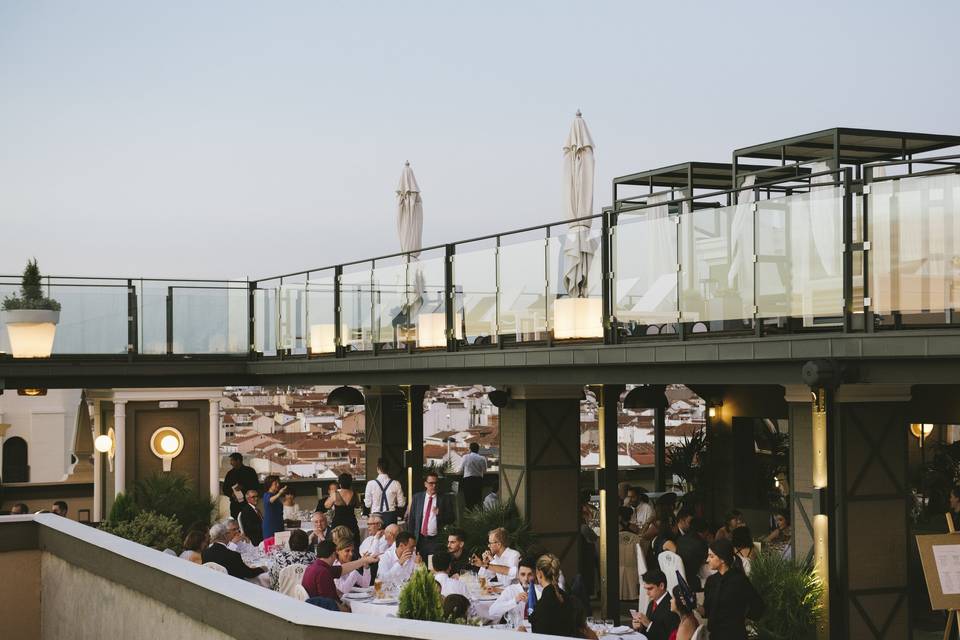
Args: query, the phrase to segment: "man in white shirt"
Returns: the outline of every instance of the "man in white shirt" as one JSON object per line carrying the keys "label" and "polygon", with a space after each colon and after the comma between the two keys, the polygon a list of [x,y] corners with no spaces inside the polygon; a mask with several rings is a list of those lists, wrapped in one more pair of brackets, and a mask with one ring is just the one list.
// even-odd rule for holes
{"label": "man in white shirt", "polygon": [[466,508],[474,508],[482,502],[482,484],[487,468],[487,460],[479,454],[479,444],[474,442],[469,445],[470,452],[464,456],[461,467],[462,477],[462,490]]}
{"label": "man in white shirt", "polygon": [[508,536],[506,529],[501,527],[488,532],[488,551],[484,552],[482,558],[473,557],[472,563],[479,568],[478,576],[501,585],[509,585],[516,581],[519,562],[521,557],[518,551],[511,549],[507,546]]}
{"label": "man in white shirt", "polygon": [[627,494],[627,501],[628,505],[634,512],[631,519],[632,529],[636,533],[643,529],[645,525],[652,521],[655,515],[655,511],[649,500],[647,495],[634,488],[629,488]]}
{"label": "man in white shirt", "polygon": [[406,581],[411,575],[420,558],[416,553],[416,539],[408,532],[403,531],[397,534],[396,541],[393,547],[389,549],[380,559],[380,564],[377,574],[378,579],[396,584]]}
{"label": "man in white shirt", "polygon": [[[535,573],[534,560],[525,558],[520,561],[517,574],[518,582],[505,587],[498,598],[490,607],[488,617],[495,623],[512,612],[519,618],[526,618],[526,607],[528,599],[528,590],[530,582],[535,580]],[[542,592],[542,588],[539,584],[535,584],[535,588],[538,598]]]}
{"label": "man in white shirt", "polygon": [[372,515],[379,515],[384,525],[396,524],[397,518],[398,509],[402,509],[406,504],[405,494],[399,482],[389,477],[389,464],[385,458],[379,458],[377,463],[378,475],[375,479],[368,481],[364,494],[364,503]]}
{"label": "man in white shirt", "polygon": [[432,568],[436,582],[438,583],[441,589],[441,596],[445,597],[452,594],[458,594],[469,598],[466,586],[456,577],[450,575],[451,560],[451,556],[448,552],[441,550],[432,555]]}
{"label": "man in white shirt", "polygon": [[387,541],[380,516],[372,515],[368,518],[367,525],[367,530],[368,536],[364,539],[360,545],[359,550],[360,555],[370,554],[375,555],[383,555],[392,543]]}

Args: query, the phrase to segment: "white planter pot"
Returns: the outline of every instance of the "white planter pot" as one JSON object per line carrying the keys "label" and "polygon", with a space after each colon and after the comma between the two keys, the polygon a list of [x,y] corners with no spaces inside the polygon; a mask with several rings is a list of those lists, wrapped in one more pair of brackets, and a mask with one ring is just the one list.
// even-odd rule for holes
{"label": "white planter pot", "polygon": [[51,355],[55,336],[56,326],[59,320],[60,311],[40,310],[28,310],[3,311],[0,315],[6,326],[12,354],[16,358],[45,358]]}

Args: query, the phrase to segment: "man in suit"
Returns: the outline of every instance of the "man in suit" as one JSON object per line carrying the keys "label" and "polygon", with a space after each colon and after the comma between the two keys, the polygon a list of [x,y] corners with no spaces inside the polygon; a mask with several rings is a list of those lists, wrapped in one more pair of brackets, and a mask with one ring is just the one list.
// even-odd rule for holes
{"label": "man in suit", "polygon": [[679,627],[679,615],[671,611],[671,596],[667,592],[666,577],[659,569],[649,571],[642,576],[643,587],[649,599],[649,603],[645,613],[637,613],[632,620],[632,625],[634,629],[646,635],[648,640],[668,640],[672,632]]}
{"label": "man in suit", "polygon": [[415,536],[417,549],[422,558],[426,558],[432,554],[437,543],[439,534],[445,526],[454,522],[455,518],[454,508],[447,496],[442,496],[437,492],[438,484],[438,474],[430,472],[426,476],[424,482],[425,490],[414,495],[408,512],[407,523],[409,532]]}
{"label": "man in suit", "polygon": [[229,575],[243,579],[255,578],[268,570],[262,567],[252,568],[246,565],[243,561],[240,553],[227,549],[228,538],[232,535],[230,529],[225,522],[221,521],[212,526],[210,532],[211,544],[202,553],[203,563],[214,562],[224,567]]}
{"label": "man in suit", "polygon": [[707,524],[702,518],[696,517],[691,519],[687,532],[676,540],[677,552],[683,563],[685,578],[693,592],[703,591],[699,574],[706,560],[708,548],[707,537]]}
{"label": "man in suit", "polygon": [[260,490],[260,483],[256,471],[250,467],[243,464],[243,456],[239,453],[235,452],[230,455],[229,460],[231,468],[226,474],[222,486],[222,493],[229,498],[231,517],[236,518],[243,504],[246,492],[250,490]]}
{"label": "man in suit", "polygon": [[256,490],[248,490],[246,493],[246,499],[240,509],[237,520],[243,533],[249,539],[251,544],[255,546],[259,545],[263,538],[262,533],[262,516],[257,508],[257,504],[259,496]]}

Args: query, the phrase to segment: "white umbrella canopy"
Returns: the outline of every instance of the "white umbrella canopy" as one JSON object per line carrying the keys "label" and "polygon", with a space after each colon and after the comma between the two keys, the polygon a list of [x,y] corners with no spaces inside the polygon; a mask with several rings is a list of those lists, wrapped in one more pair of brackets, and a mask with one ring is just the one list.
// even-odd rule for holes
{"label": "white umbrella canopy", "polygon": [[[563,148],[563,206],[567,219],[574,219],[592,215],[595,161],[594,156],[594,143],[579,109]],[[570,297],[586,297],[588,285],[587,280],[591,262],[597,248],[597,243],[590,235],[591,220],[579,220],[570,223],[570,229],[564,240],[562,273],[563,289]]]}
{"label": "white umbrella canopy", "polygon": [[410,263],[408,271],[413,270],[412,286],[408,290],[410,294],[407,304],[406,321],[410,322],[422,305],[426,286],[422,273],[417,263],[422,245],[423,211],[420,189],[408,160],[404,166],[396,192],[398,208],[397,213],[397,224],[401,251],[410,253]]}

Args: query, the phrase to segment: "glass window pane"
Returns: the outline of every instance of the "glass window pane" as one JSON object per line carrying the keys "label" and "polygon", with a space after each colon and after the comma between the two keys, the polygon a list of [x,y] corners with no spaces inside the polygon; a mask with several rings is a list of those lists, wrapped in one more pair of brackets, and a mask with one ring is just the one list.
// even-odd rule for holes
{"label": "glass window pane", "polygon": [[458,331],[467,344],[475,345],[496,343],[497,334],[497,250],[490,241],[457,245],[454,260],[454,284],[457,314]]}
{"label": "glass window pane", "polygon": [[548,313],[548,326],[556,339],[577,338],[599,338],[603,336],[601,249],[602,226],[599,218],[570,227],[565,224],[551,227],[547,250],[548,261],[547,276],[549,280]]}
{"label": "glass window pane", "polygon": [[[312,353],[332,353],[336,351],[335,334],[334,328],[335,320],[334,270],[328,270],[320,272],[311,272],[308,276],[306,291],[308,336],[309,346]],[[344,338],[348,334],[348,330],[345,326],[342,331]]]}
{"label": "glass window pane", "polygon": [[546,296],[547,288],[545,231],[537,230],[538,237],[529,240],[531,233],[502,237],[498,253],[499,269],[499,333],[504,340],[520,342],[546,340],[547,314]]}
{"label": "glass window pane", "polygon": [[407,275],[411,309],[412,324],[415,328],[415,337],[417,346],[431,348],[446,347],[446,307],[444,295],[445,287],[445,252],[440,249],[426,253],[421,253],[418,258],[411,258]]}
{"label": "glass window pane", "polygon": [[347,331],[343,338],[343,347],[356,351],[368,351],[372,349],[372,323],[371,319],[372,301],[372,275],[370,263],[345,267],[341,279],[341,323],[347,326]]}
{"label": "glass window pane", "polygon": [[245,353],[247,349],[247,287],[218,286],[214,287],[185,285],[172,287],[173,319],[173,353],[184,354],[227,353]]}
{"label": "glass window pane", "polygon": [[[677,274],[677,239],[678,227],[676,217],[652,212],[619,214],[614,231],[615,250],[614,313],[618,321],[629,335],[643,335],[649,333],[659,333],[659,325],[678,321]],[[650,325],[657,326],[657,331],[649,329]]]}
{"label": "glass window pane", "polygon": [[405,348],[406,344],[415,339],[415,329],[410,317],[411,292],[407,287],[407,269],[406,256],[399,262],[378,261],[375,265],[373,274],[374,298],[374,341],[382,349],[396,349]]}

